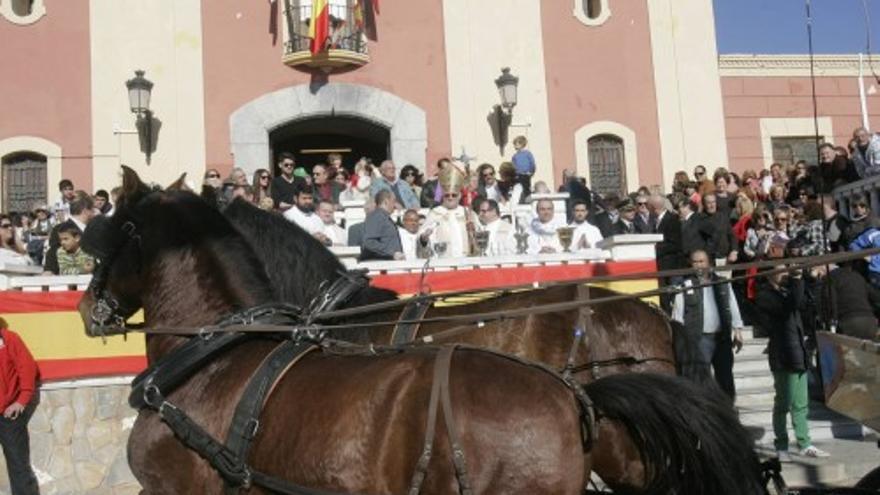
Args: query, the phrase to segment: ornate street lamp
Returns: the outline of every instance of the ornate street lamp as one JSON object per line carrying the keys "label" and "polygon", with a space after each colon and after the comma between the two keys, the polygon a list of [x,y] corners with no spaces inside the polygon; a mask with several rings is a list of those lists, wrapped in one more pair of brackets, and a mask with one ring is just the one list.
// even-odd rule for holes
{"label": "ornate street lamp", "polygon": [[134,78],[126,81],[125,85],[128,91],[129,100],[131,112],[137,115],[137,119],[136,123],[139,136],[141,139],[141,148],[146,155],[146,161],[149,165],[151,156],[153,149],[153,130],[152,128],[153,114],[149,107],[151,94],[153,83],[144,77],[145,71],[136,69]]}
{"label": "ornate street lamp", "polygon": [[510,67],[505,67],[501,69],[502,73],[495,81],[501,100],[501,104],[494,106],[497,125],[499,146],[502,156],[504,153],[504,147],[508,139],[508,129],[512,121],[512,112],[517,103],[518,96],[517,92],[519,79],[510,73]]}

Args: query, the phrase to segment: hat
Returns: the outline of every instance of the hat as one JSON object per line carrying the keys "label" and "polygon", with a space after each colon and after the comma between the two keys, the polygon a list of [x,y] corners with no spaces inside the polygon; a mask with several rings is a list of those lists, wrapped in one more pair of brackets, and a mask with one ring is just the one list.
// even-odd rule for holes
{"label": "hat", "polygon": [[631,199],[627,199],[622,201],[617,204],[617,209],[622,212],[636,211],[636,205]]}
{"label": "hat", "polygon": [[444,191],[457,191],[461,190],[465,183],[465,176],[461,169],[463,169],[458,162],[453,162],[451,166],[445,167],[440,173],[438,180]]}
{"label": "hat", "polygon": [[305,178],[309,177],[309,175],[305,169],[306,168],[300,167],[298,167],[294,169],[293,175],[297,177]]}

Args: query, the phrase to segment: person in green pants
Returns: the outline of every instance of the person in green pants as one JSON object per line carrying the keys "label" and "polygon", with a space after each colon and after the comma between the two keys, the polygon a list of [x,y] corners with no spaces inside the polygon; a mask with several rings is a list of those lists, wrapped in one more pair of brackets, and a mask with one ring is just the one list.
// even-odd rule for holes
{"label": "person in green pants", "polygon": [[805,342],[803,325],[799,308],[804,302],[804,283],[800,270],[792,273],[781,273],[768,277],[765,283],[759,285],[756,297],[756,304],[764,319],[764,323],[769,333],[768,361],[773,374],[775,394],[773,411],[774,445],[780,460],[790,460],[787,417],[790,413],[800,455],[808,457],[828,457],[829,454],[812,445],[807,419],[808,411],[808,385],[807,372],[810,361]]}

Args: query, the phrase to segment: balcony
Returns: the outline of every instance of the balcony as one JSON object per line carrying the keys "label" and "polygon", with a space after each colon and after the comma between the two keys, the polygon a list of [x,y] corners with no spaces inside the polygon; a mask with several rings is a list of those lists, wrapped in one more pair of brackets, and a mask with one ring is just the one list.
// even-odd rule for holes
{"label": "balcony", "polygon": [[333,4],[329,5],[330,22],[328,48],[317,54],[311,52],[311,38],[309,38],[309,28],[312,12],[311,1],[289,1],[285,14],[287,29],[287,39],[284,46],[283,64],[293,67],[302,67],[319,68],[327,72],[342,68],[362,66],[370,62],[367,39],[363,26],[363,22],[359,22],[357,12],[351,1],[344,5]]}

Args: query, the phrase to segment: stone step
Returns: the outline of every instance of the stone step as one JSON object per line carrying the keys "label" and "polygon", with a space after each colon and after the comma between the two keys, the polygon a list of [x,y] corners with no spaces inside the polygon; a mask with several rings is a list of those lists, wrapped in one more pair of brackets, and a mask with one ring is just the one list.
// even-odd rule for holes
{"label": "stone step", "polygon": [[735,376],[740,373],[743,373],[762,370],[767,372],[769,375],[771,372],[768,360],[766,355],[758,353],[759,354],[743,355],[741,353],[734,356],[734,364],[733,371]]}
{"label": "stone step", "polygon": [[[880,464],[880,452],[875,439],[867,438],[861,440],[854,439],[819,440],[813,443],[818,447],[830,453],[832,457],[826,458],[805,458],[793,454],[791,462],[782,463],[782,474],[787,486],[794,488],[799,487],[838,486],[852,486],[861,478]],[[760,445],[756,450],[762,459],[775,453],[772,444],[766,445]]]}
{"label": "stone step", "polygon": [[746,371],[742,371],[734,374],[735,385],[737,390],[751,388],[758,388],[769,389],[772,394],[773,386],[773,378],[772,374],[769,370],[757,369],[758,370]]}
{"label": "stone step", "polygon": [[[861,424],[854,420],[830,410],[821,404],[815,402],[810,404],[810,411],[808,417],[810,435],[813,440],[825,440],[837,438],[858,439],[863,437],[863,428]],[[772,426],[772,393],[770,402],[758,401],[752,405],[742,405],[738,404],[741,422],[753,433],[753,437],[760,443],[772,444],[774,437]],[[789,430],[789,436],[794,442],[794,433],[791,427],[790,415],[786,420]]]}
{"label": "stone step", "polygon": [[752,410],[759,407],[772,407],[774,399],[774,390],[771,388],[752,388],[754,389],[737,390],[736,401],[736,406],[741,409],[745,409]]}

